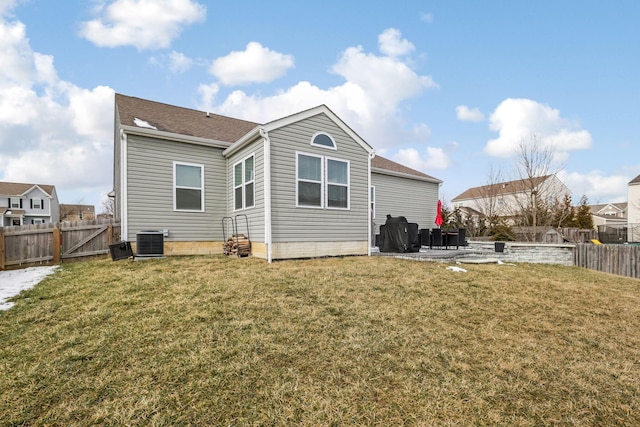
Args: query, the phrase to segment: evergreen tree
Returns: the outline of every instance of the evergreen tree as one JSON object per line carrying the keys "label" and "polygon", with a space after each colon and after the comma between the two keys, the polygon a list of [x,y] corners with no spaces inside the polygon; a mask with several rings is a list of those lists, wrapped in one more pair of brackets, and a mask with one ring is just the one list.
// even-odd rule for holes
{"label": "evergreen tree", "polygon": [[562,203],[556,199],[553,208],[553,226],[560,228],[565,228],[575,227],[575,220],[576,210],[572,203],[572,199],[570,194],[565,194]]}
{"label": "evergreen tree", "polygon": [[593,220],[587,197],[586,195],[583,195],[580,200],[580,204],[577,210],[575,217],[575,226],[582,229],[593,229],[594,227]]}

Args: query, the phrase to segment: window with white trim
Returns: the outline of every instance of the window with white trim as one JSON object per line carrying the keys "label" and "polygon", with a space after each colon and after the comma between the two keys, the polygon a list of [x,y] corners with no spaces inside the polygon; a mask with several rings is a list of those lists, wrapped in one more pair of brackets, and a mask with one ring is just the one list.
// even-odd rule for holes
{"label": "window with white trim", "polygon": [[334,209],[350,209],[350,165],[348,161],[305,153],[297,153],[296,171],[297,183],[297,207],[308,207]]}
{"label": "window with white trim", "polygon": [[34,209],[43,209],[43,200],[40,198],[34,198],[32,199],[31,200],[31,208]]}
{"label": "window with white trim", "polygon": [[204,212],[204,166],[197,164],[174,162],[174,210],[181,211]]}
{"label": "window with white trim", "polygon": [[337,148],[336,144],[332,137],[328,134],[323,132],[318,132],[312,136],[311,141],[311,145],[319,147],[331,149],[336,150]]}
{"label": "window with white trim", "polygon": [[11,198],[10,201],[10,207],[14,209],[20,209],[22,206],[21,199],[19,198]]}
{"label": "window with white trim", "polygon": [[234,210],[240,210],[254,207],[255,203],[255,158],[253,154],[234,165]]}
{"label": "window with white trim", "polygon": [[347,209],[349,206],[349,162],[327,158],[326,162],[327,199],[327,208],[338,208]]}

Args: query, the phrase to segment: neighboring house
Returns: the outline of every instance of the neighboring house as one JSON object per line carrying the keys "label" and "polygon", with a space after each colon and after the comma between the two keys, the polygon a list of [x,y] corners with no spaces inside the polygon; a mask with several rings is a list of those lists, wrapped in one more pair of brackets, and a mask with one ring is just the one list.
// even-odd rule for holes
{"label": "neighboring house", "polygon": [[599,226],[609,226],[618,227],[627,225],[627,211],[628,203],[608,203],[606,204],[600,204],[590,205],[590,209],[593,221],[594,227],[597,230]]}
{"label": "neighboring house", "polygon": [[627,200],[628,204],[627,215],[627,221],[628,231],[627,238],[628,242],[640,242],[640,174],[628,183],[628,196]]}
{"label": "neighboring house", "polygon": [[556,200],[563,200],[564,196],[571,194],[567,186],[552,174],[540,177],[498,183],[470,188],[451,200],[454,208],[469,208],[486,216],[491,214],[498,217],[509,218],[518,214],[522,206],[528,206],[527,200],[533,188],[537,191],[538,197],[544,198],[548,203],[552,203]]}
{"label": "neighboring house", "polygon": [[93,205],[71,204],[60,204],[60,221],[81,221],[92,220],[96,219],[95,211],[95,207]]}
{"label": "neighboring house", "polygon": [[322,105],[265,124],[261,124],[116,94],[115,101],[114,181],[115,215],[122,223],[122,238],[135,243],[138,233],[145,230],[163,230],[165,254],[221,253],[225,234],[222,223],[225,217],[238,218],[238,233],[248,233],[252,243],[252,255],[270,260],[291,258],[369,254],[374,221],[379,225],[386,214],[403,215],[423,228],[431,226],[435,216],[440,180],[377,156],[369,145],[326,106]]}
{"label": "neighboring house", "polygon": [[0,226],[15,226],[56,222],[59,220],[59,205],[57,196],[55,186],[51,185],[5,182],[0,182]]}

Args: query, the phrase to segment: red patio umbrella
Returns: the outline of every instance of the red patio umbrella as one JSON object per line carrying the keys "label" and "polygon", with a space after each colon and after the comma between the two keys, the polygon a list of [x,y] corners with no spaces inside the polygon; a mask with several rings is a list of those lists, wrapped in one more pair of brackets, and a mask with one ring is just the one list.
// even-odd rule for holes
{"label": "red patio umbrella", "polygon": [[435,223],[439,228],[444,222],[442,216],[442,202],[439,200],[438,199],[437,206],[437,214],[435,219]]}

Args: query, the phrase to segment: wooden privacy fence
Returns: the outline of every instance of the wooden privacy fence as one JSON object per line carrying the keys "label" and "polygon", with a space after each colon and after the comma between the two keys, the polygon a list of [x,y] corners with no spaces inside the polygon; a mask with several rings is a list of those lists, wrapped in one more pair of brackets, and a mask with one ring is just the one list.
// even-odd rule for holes
{"label": "wooden privacy fence", "polygon": [[25,266],[42,263],[57,264],[69,259],[100,255],[109,253],[109,245],[120,240],[120,223],[109,220],[96,220],[92,221],[81,221],[32,225],[0,228],[0,269],[18,266]]}
{"label": "wooden privacy fence", "polygon": [[635,245],[613,244],[598,245],[590,244],[576,244],[574,252],[574,264],[577,266],[608,273],[636,278],[640,278],[640,269],[638,265],[640,261],[640,246]]}

